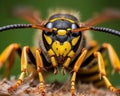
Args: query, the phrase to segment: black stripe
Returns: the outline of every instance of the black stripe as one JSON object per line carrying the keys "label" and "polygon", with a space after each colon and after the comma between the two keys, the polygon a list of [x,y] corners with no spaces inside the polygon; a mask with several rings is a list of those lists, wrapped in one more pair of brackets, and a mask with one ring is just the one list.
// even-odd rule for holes
{"label": "black stripe", "polygon": [[[48,44],[44,36],[45,32],[44,30],[42,33],[43,43],[44,45],[43,46],[47,49],[45,50],[49,50],[50,49],[52,44],[50,45]],[[50,32],[50,34],[51,34],[51,33]],[[52,40],[52,42],[53,42],[53,41]]]}
{"label": "black stripe", "polygon": [[[81,75],[79,76],[85,78],[92,77],[94,75],[99,74],[99,70],[96,71],[95,69],[95,72],[84,74],[83,74],[79,72],[78,75]],[[96,63],[92,65],[93,66],[91,67],[98,66],[97,63],[96,61]],[[89,68],[87,69],[86,70],[86,71],[90,69]],[[81,69],[82,69],[82,68],[81,67]]]}
{"label": "black stripe", "polygon": [[[105,87],[106,85],[103,79],[101,77],[101,81],[100,79],[93,82],[93,85],[97,87]],[[98,85],[98,83],[101,83],[99,82],[104,82],[102,83]]]}
{"label": "black stripe", "polygon": [[[85,66],[89,65],[92,60],[96,58],[95,57],[94,54],[91,54],[90,56],[85,59],[81,66],[81,67],[85,67]],[[105,50],[105,48],[101,47],[97,50],[95,50],[103,54]],[[93,50],[91,48],[87,51],[90,52],[88,51]]]}
{"label": "black stripe", "polygon": [[22,50],[23,49],[19,48],[18,47],[17,52],[21,59]]}
{"label": "black stripe", "polygon": [[33,63],[36,67],[36,62],[35,58],[30,49],[29,49],[27,53],[28,56],[30,61],[29,62]]}

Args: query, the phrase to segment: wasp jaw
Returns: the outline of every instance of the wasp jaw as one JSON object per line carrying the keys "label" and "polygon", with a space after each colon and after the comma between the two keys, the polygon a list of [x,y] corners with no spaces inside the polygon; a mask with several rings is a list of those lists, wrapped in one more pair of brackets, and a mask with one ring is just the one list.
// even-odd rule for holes
{"label": "wasp jaw", "polygon": [[54,67],[54,74],[56,75],[58,72],[58,67]]}
{"label": "wasp jaw", "polygon": [[62,71],[63,76],[64,75],[66,74],[66,70],[65,67],[63,67],[61,73]]}

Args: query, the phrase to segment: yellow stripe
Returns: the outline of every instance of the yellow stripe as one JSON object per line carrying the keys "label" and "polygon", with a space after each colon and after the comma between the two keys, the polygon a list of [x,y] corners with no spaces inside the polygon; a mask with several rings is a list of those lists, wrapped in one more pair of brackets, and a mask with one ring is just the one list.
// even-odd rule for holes
{"label": "yellow stripe", "polygon": [[105,85],[105,84],[104,80],[101,80],[99,81],[95,83],[94,84],[93,82],[94,86],[99,87],[104,87]]}
{"label": "yellow stripe", "polygon": [[71,42],[74,47],[78,41],[80,37],[80,36],[73,38]]}
{"label": "yellow stripe", "polygon": [[52,43],[52,39],[48,36],[44,34],[44,36],[46,40],[49,45]]}
{"label": "yellow stripe", "polygon": [[92,82],[98,80],[100,80],[100,78],[99,74],[95,74],[95,75],[88,77],[80,77],[80,80],[86,82]]}
{"label": "yellow stripe", "polygon": [[72,23],[74,23],[76,22],[72,20],[67,18],[62,17],[60,18],[55,18],[49,21],[52,22],[53,22],[57,20],[66,20]]}
{"label": "yellow stripe", "polygon": [[49,56],[51,56],[55,55],[55,54],[52,49],[51,50],[50,48],[48,52]]}

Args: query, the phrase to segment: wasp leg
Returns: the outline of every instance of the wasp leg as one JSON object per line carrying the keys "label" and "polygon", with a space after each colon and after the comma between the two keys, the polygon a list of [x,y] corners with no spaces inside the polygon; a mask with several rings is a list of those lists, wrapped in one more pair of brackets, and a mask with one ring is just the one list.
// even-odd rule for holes
{"label": "wasp leg", "polygon": [[29,46],[28,48],[27,46],[23,48],[21,58],[21,73],[18,80],[17,80],[16,84],[12,86],[9,88],[8,87],[8,92],[12,94],[13,94],[16,89],[20,86],[24,78],[24,76],[27,71],[28,60],[27,59],[27,53],[29,50]]}
{"label": "wasp leg", "polygon": [[98,59],[98,65],[100,73],[100,78],[104,78],[102,79],[104,80],[107,87],[112,91],[116,93],[120,93],[120,90],[115,88],[114,86],[113,88],[113,86],[110,82],[106,75],[105,64],[101,53],[100,52],[96,52],[94,53],[95,57],[99,58]]}
{"label": "wasp leg", "polygon": [[76,62],[73,69],[73,74],[71,80],[71,95],[74,96],[75,96],[75,84],[76,74],[78,71],[83,61],[86,56],[87,52],[87,50],[83,49],[82,53]]}
{"label": "wasp leg", "polygon": [[43,74],[42,76],[43,66],[42,59],[40,55],[40,49],[37,49],[36,52],[36,57],[37,69],[39,77],[40,83],[40,91],[42,96],[45,96],[45,92],[44,83]]}
{"label": "wasp leg", "polygon": [[113,67],[116,71],[120,73],[120,62],[118,57],[115,51],[111,45],[107,43],[104,43],[103,45],[103,49],[104,48],[108,50],[110,60]]}
{"label": "wasp leg", "polygon": [[0,69],[2,67],[6,60],[7,61],[8,59],[8,64],[6,66],[6,71],[4,75],[5,77],[9,77],[8,76],[13,65],[14,57],[14,52],[16,51],[19,55],[20,57],[21,55],[21,49],[19,44],[15,43],[10,45],[2,52],[2,54],[0,56]]}
{"label": "wasp leg", "polygon": [[[104,87],[105,85],[104,80],[102,80],[104,79],[100,80],[99,73],[98,65],[97,58],[94,58],[94,54],[93,53],[97,51],[101,52],[102,56],[104,54],[105,50],[105,49],[98,46],[97,42],[93,41],[92,40],[89,44],[89,46],[87,48],[88,51],[85,59],[82,63],[81,67],[78,72],[77,76],[77,80],[79,80],[83,83],[92,83],[94,86],[99,87]],[[105,63],[105,68],[106,66],[106,61]]]}

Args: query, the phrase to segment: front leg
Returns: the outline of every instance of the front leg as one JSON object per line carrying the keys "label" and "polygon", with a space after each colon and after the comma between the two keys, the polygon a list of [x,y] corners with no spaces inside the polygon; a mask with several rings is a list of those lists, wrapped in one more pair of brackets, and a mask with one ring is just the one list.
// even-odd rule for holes
{"label": "front leg", "polygon": [[16,43],[12,43],[14,44],[11,44],[6,48],[5,49],[0,55],[0,69],[1,69],[5,62],[8,61],[8,63],[6,65],[6,70],[4,76],[4,77],[8,77],[9,74],[13,66],[13,64],[15,52],[17,52],[20,57],[21,57],[21,53],[22,53],[20,45]]}
{"label": "front leg", "polygon": [[85,49],[83,49],[82,53],[75,64],[73,70],[73,74],[71,80],[71,95],[74,96],[75,96],[75,83],[76,75],[82,63],[86,56],[87,52],[87,50]]}
{"label": "front leg", "polygon": [[40,85],[40,91],[42,96],[45,96],[45,90],[44,85],[44,81],[42,73],[43,69],[43,64],[42,59],[40,53],[41,52],[40,49],[37,49],[36,52],[36,57],[37,69],[39,77]]}
{"label": "front leg", "polygon": [[22,52],[21,59],[21,73],[15,85],[14,85],[9,88],[8,87],[8,92],[12,94],[13,94],[16,89],[22,84],[24,77],[25,73],[27,72],[27,68],[28,62],[27,57],[28,47],[24,47]]}

